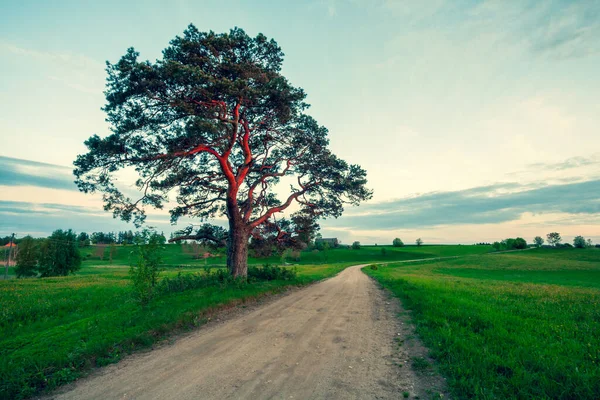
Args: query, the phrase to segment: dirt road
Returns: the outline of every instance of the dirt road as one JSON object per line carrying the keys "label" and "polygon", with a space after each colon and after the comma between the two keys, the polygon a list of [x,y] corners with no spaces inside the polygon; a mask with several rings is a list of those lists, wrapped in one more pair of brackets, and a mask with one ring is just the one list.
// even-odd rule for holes
{"label": "dirt road", "polygon": [[410,331],[397,319],[398,305],[356,266],[345,270],[335,277],[294,292],[238,317],[205,328],[178,340],[172,345],[131,357],[118,364],[106,368],[52,396],[57,399],[264,399],[319,399],[328,398],[351,399],[376,399],[401,398],[404,390],[413,395],[426,393],[427,381],[415,375],[408,365],[398,367],[411,356],[394,341]]}

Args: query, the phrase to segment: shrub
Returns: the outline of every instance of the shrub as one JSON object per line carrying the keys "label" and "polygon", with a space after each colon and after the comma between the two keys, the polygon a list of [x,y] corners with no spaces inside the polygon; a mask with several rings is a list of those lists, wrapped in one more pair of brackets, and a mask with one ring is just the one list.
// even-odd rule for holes
{"label": "shrub", "polygon": [[361,245],[359,241],[355,241],[354,243],[353,241],[352,248],[353,250],[357,250],[361,248]]}
{"label": "shrub", "polygon": [[382,248],[381,251],[382,256],[383,256],[385,257],[387,253],[387,250],[384,248]]}
{"label": "shrub", "polygon": [[276,280],[294,280],[297,276],[297,269],[292,267],[292,269],[283,267],[273,266],[266,264],[261,267],[251,266],[248,267],[248,278],[251,280],[267,281]]}
{"label": "shrub", "polygon": [[399,238],[395,238],[392,243],[394,247],[403,247],[404,245],[403,241]]}
{"label": "shrub", "polygon": [[372,270],[378,270],[378,265],[374,264],[373,264],[368,267]]}

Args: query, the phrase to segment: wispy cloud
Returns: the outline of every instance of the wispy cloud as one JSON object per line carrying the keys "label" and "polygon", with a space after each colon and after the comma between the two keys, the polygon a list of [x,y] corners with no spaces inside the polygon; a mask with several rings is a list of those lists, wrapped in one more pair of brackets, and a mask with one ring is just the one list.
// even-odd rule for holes
{"label": "wispy cloud", "polygon": [[564,161],[556,163],[538,163],[530,164],[529,167],[531,168],[547,170],[555,171],[559,171],[583,167],[593,165],[600,165],[600,153],[587,157],[579,156],[570,158]]}
{"label": "wispy cloud", "polygon": [[30,57],[47,62],[49,61],[80,70],[95,70],[104,68],[104,64],[96,60],[81,54],[77,54],[69,52],[50,52],[42,51],[20,47],[11,43],[0,41],[0,50],[17,55]]}
{"label": "wispy cloud", "polygon": [[61,83],[72,89],[85,93],[102,95],[105,64],[82,54],[78,54],[69,52],[53,52],[43,51],[21,47],[11,43],[0,40],[0,53],[9,54],[12,56],[21,56],[38,62],[44,65],[44,70],[49,71],[52,67],[55,73],[47,75],[47,78]]}
{"label": "wispy cloud", "polygon": [[586,182],[532,188],[514,183],[506,183],[470,189],[461,191],[433,193],[376,204],[366,205],[348,212],[345,216],[336,221],[327,221],[328,226],[341,226],[353,229],[386,229],[390,230],[427,227],[445,225],[482,224],[499,223],[516,220],[524,213],[559,213],[600,215],[600,179]]}
{"label": "wispy cloud", "polygon": [[[134,225],[112,218],[112,214],[104,212],[100,209],[91,207],[71,206],[53,203],[37,203],[0,200],[0,219],[2,223],[0,229],[0,235],[5,235],[13,232],[20,236],[29,234],[37,236],[45,236],[57,229],[73,229],[78,232],[84,231],[88,232],[97,231],[110,231],[128,229],[135,229]],[[172,230],[169,223],[168,216],[155,216],[149,225],[162,229],[168,232]]]}
{"label": "wispy cloud", "polygon": [[74,183],[74,179],[70,168],[56,165],[2,156],[0,156],[0,185],[11,186],[32,186],[55,189],[68,190],[74,191],[78,190]]}

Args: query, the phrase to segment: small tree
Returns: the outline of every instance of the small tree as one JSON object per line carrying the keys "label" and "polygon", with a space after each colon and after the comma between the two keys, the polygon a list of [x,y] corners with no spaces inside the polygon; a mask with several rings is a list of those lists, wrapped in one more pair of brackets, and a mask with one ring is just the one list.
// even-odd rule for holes
{"label": "small tree", "polygon": [[591,239],[588,238],[586,242],[586,247],[593,247],[593,243]]}
{"label": "small tree", "polygon": [[586,241],[584,237],[582,236],[576,236],[573,240],[573,244],[575,248],[585,248],[586,246]]}
{"label": "small tree", "polygon": [[416,239],[416,244],[417,246],[421,246],[423,244],[423,240],[421,238],[417,238],[419,239]]}
{"label": "small tree", "polygon": [[393,241],[393,246],[396,247],[403,247],[404,245],[403,241],[399,238],[395,238]]}
{"label": "small tree", "polygon": [[113,260],[113,257],[116,255],[117,251],[116,245],[113,242],[109,247],[109,264],[112,264]]}
{"label": "small tree", "polygon": [[538,248],[542,246],[544,242],[544,239],[542,237],[538,236],[537,235],[534,239],[534,243],[537,248],[538,246]]}
{"label": "small tree", "polygon": [[558,246],[560,243],[562,239],[559,233],[557,232],[552,232],[547,234],[547,239],[548,243],[554,246]]}
{"label": "small tree", "polygon": [[154,288],[158,281],[158,277],[160,273],[160,264],[162,261],[162,252],[165,239],[163,235],[145,229],[137,238],[137,257],[136,264],[131,266],[130,271],[134,292],[136,299],[143,305],[147,304],[154,296]]}
{"label": "small tree", "polygon": [[53,232],[51,236],[44,240],[41,247],[41,255],[38,269],[42,277],[57,276],[66,276],[79,270],[81,265],[81,256],[77,246],[76,235],[71,229],[64,231],[60,229]]}
{"label": "small tree", "polygon": [[90,239],[89,235],[85,232],[81,232],[77,237],[77,243],[79,247],[85,247],[90,245]]}
{"label": "small tree", "polygon": [[359,250],[361,247],[361,245],[359,241],[354,241],[352,245],[352,249],[355,250]]}
{"label": "small tree", "polygon": [[17,278],[35,276],[37,275],[37,267],[39,256],[39,249],[34,239],[30,236],[25,236],[20,242],[19,247],[19,251],[16,256],[16,268],[15,270]]}

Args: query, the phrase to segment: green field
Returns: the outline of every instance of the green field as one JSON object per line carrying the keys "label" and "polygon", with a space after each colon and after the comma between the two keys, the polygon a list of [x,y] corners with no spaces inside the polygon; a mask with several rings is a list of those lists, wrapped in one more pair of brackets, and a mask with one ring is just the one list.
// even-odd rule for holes
{"label": "green field", "polygon": [[[269,263],[274,264],[280,264],[284,262],[294,264],[325,264],[345,262],[389,262],[424,258],[468,255],[488,253],[492,250],[490,246],[438,245],[424,245],[419,247],[415,246],[396,247],[388,246],[363,246],[357,250],[342,248],[336,248],[324,251],[310,250],[300,252],[299,259],[289,258],[284,261],[279,255],[265,258],[249,258],[249,264],[253,265]],[[202,266],[206,264],[218,266],[224,266],[226,262],[224,250],[213,252],[218,256],[205,259],[195,259],[186,245],[171,244],[166,246],[163,255],[163,263],[167,266]],[[112,263],[109,260],[109,248],[104,249],[104,261],[98,257],[95,246],[82,249],[82,254],[85,260],[84,265],[130,265],[133,246],[115,246]]]}
{"label": "green field", "polygon": [[[240,286],[218,286],[161,295],[144,308],[133,300],[128,275],[132,247],[119,247],[110,264],[107,252],[102,261],[94,248],[85,248],[83,268],[74,276],[55,278],[0,281],[0,300],[3,306],[0,321],[0,398],[22,398],[53,388],[75,379],[94,367],[108,364],[137,349],[147,347],[176,333],[201,325],[217,309],[247,302],[293,285],[302,285],[334,275],[347,266],[362,263],[379,263],[379,269],[364,269],[402,299],[417,328],[417,332],[428,347],[457,398],[498,399],[515,398],[558,399],[600,398],[600,254],[600,249],[540,249],[500,254],[489,253],[489,246],[410,246],[399,248],[388,246],[363,246],[360,250],[336,249],[321,252],[303,251],[298,259],[250,258],[250,264],[281,263],[295,264],[299,274],[294,281],[262,281]],[[224,268],[224,258],[195,259],[179,245],[168,245],[165,250],[163,277],[173,277],[178,274],[204,273],[205,265]],[[430,261],[418,261],[429,258],[454,256],[459,258]],[[410,263],[393,263],[406,260],[416,260]]]}
{"label": "green field", "polygon": [[600,253],[600,249],[537,249],[511,253],[486,255],[448,260],[384,266],[376,270],[368,269],[364,270],[403,300],[405,307],[409,309],[419,335],[438,363],[441,371],[447,378],[454,396],[463,399],[600,399]]}
{"label": "green field", "polygon": [[[129,284],[127,267],[95,266],[86,265],[76,276],[40,279],[14,279],[0,282],[0,301],[3,307],[0,323],[0,398],[22,398],[76,379],[85,370],[117,361],[124,355],[138,348],[147,347],[171,333],[192,328],[202,324],[210,313],[219,307],[240,304],[267,294],[281,291],[290,285],[301,285],[336,274],[347,264],[299,266],[297,279],[293,281],[271,281],[257,282],[241,287],[212,287],[192,290],[160,296],[144,307],[133,301]],[[177,268],[164,272],[163,276],[195,272],[199,270]]]}
{"label": "green field", "polygon": [[[285,262],[298,264],[298,278],[294,281],[256,282],[241,288],[231,287],[212,287],[192,290],[161,296],[144,308],[133,301],[128,276],[128,266],[131,262],[133,246],[116,246],[111,262],[107,248],[102,260],[95,247],[81,249],[84,260],[82,268],[75,276],[39,279],[12,279],[0,282],[0,300],[2,307],[0,322],[0,397],[26,397],[76,379],[83,371],[119,360],[121,356],[141,347],[146,347],[174,332],[197,326],[205,320],[206,314],[217,308],[253,299],[268,293],[280,291],[290,285],[300,285],[331,276],[349,265],[364,262],[418,259],[451,255],[481,254],[490,250],[488,246],[431,246],[395,248],[378,246],[364,246],[360,250],[336,249],[319,252],[308,251],[300,253],[300,259]],[[202,273],[205,266],[224,267],[225,259],[221,255],[207,259],[196,259],[180,245],[167,245],[163,253],[164,266],[163,277],[178,274]],[[265,259],[250,258],[250,264],[282,264],[279,256]]]}

